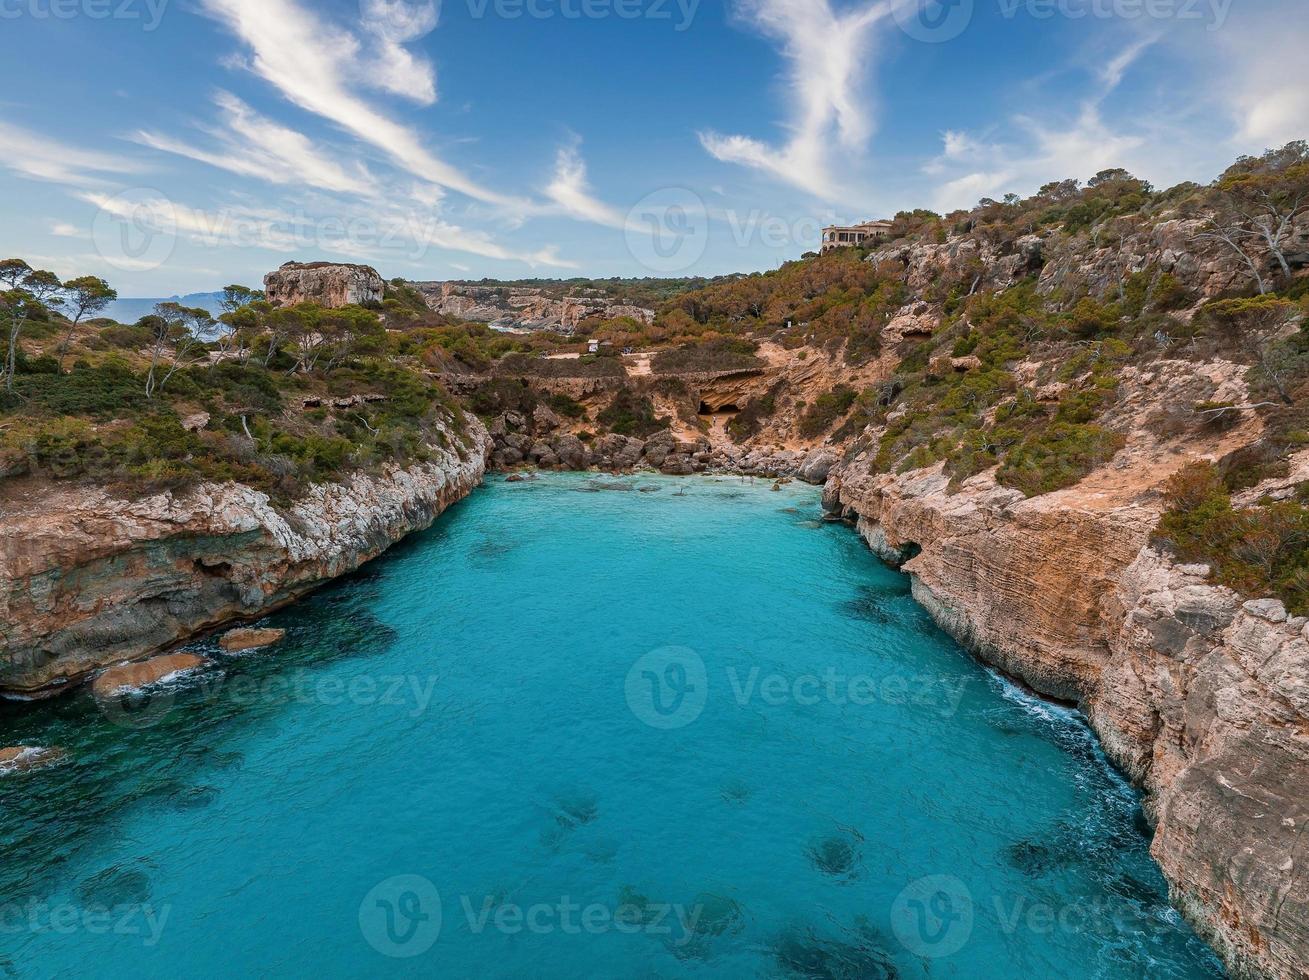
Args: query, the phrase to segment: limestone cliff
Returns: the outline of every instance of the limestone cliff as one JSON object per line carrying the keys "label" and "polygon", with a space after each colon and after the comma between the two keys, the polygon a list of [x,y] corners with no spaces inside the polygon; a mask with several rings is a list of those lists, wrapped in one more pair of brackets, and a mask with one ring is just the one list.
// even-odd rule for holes
{"label": "limestone cliff", "polygon": [[571,333],[583,320],[591,318],[609,319],[627,317],[647,324],[653,321],[656,311],[622,303],[595,290],[553,295],[543,288],[510,286],[487,286],[456,282],[416,282],[409,284],[420,293],[433,311],[461,319],[492,324],[500,327],[525,330],[554,330]]}
{"label": "limestone cliff", "polygon": [[350,264],[289,262],[265,277],[265,291],[268,301],[275,306],[292,306],[307,302],[330,308],[352,305],[371,306],[382,302],[385,291],[385,282],[377,271],[369,266]]}
{"label": "limestone cliff", "polygon": [[137,497],[121,496],[99,487],[59,486],[6,502],[0,535],[0,692],[17,697],[43,697],[80,681],[105,664],[146,656],[195,634],[227,622],[257,617],[376,557],[407,534],[430,526],[439,514],[473,490],[483,477],[490,440],[484,426],[470,415],[464,437],[449,436],[449,449],[432,448],[432,461],[372,474],[358,473],[337,483],[317,485],[288,508],[276,508],[266,494],[238,484],[206,484],[188,491]]}
{"label": "limestone cliff", "polygon": [[991,473],[972,478],[952,493],[940,467],[897,475],[877,475],[857,456],[838,469],[828,487],[828,506],[857,518],[859,530],[877,552],[912,575],[914,594],[941,626],[988,662],[1043,694],[1080,703],[1112,759],[1143,787],[1156,832],[1152,850],[1170,883],[1175,902],[1239,976],[1304,977],[1309,935],[1309,849],[1304,845],[1309,799],[1309,621],[1291,618],[1277,601],[1246,602],[1228,590],[1207,584],[1207,567],[1177,566],[1149,546],[1160,505],[1148,487],[1137,494],[1095,491],[1094,484],[1033,498],[996,485]]}

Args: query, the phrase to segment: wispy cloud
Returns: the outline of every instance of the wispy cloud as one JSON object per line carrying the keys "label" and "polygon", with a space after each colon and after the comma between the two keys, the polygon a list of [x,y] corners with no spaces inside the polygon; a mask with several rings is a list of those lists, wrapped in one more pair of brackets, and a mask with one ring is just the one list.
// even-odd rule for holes
{"label": "wispy cloud", "polygon": [[1215,91],[1237,123],[1235,141],[1241,149],[1253,152],[1309,137],[1309,86],[1292,80],[1288,74],[1289,66],[1300,64],[1304,57],[1304,34],[1302,28],[1290,29],[1289,25],[1303,24],[1304,6],[1297,2],[1260,11],[1242,11],[1245,19],[1233,18],[1217,36],[1222,67],[1213,76]]}
{"label": "wispy cloud", "polygon": [[80,187],[104,186],[107,182],[103,174],[128,174],[142,171],[141,164],[113,155],[79,148],[7,123],[0,121],[0,167],[32,179]]}
{"label": "wispy cloud", "polygon": [[306,136],[268,119],[231,94],[219,91],[214,99],[222,114],[223,127],[208,127],[206,131],[218,141],[220,147],[208,149],[156,132],[140,131],[132,138],[149,147],[202,162],[240,175],[258,178],[274,184],[310,186],[330,191],[368,195],[374,192],[377,182],[362,165],[344,166],[318,150]]}
{"label": "wispy cloud", "polygon": [[927,175],[950,177],[935,190],[934,205],[941,211],[970,207],[983,197],[998,197],[1007,192],[1031,193],[1048,181],[1070,177],[1085,179],[1109,167],[1146,165],[1145,176],[1150,175],[1150,154],[1141,154],[1151,143],[1146,134],[1125,132],[1105,121],[1101,105],[1116,90],[1143,53],[1159,40],[1156,35],[1132,39],[1102,63],[1071,122],[1048,122],[1031,115],[1019,115],[1010,120],[1015,138],[1007,143],[959,131],[944,132],[942,153],[922,168]]}
{"label": "wispy cloud", "polygon": [[[510,207],[530,206],[524,201],[487,188],[429,150],[415,132],[383,113],[354,91],[369,63],[356,36],[327,22],[292,0],[202,0],[203,10],[243,41],[250,50],[249,69],[277,88],[292,103],[333,122],[361,140],[376,147],[413,175],[483,202]],[[423,88],[421,81],[407,76],[402,82],[393,77],[380,83],[388,92],[406,88],[411,95]]]}
{"label": "wispy cloud", "polygon": [[626,223],[626,218],[615,209],[596,198],[589,187],[586,165],[580,156],[579,147],[575,144],[559,148],[557,157],[554,178],[546,190],[547,195],[565,214],[602,225],[622,229]]}
{"label": "wispy cloud", "polygon": [[745,135],[725,135],[710,131],[699,133],[702,146],[718,160],[757,169],[820,197],[831,199],[842,192],[839,180],[832,165],[832,149],[841,155],[862,150],[873,133],[872,112],[860,84],[873,70],[874,28],[889,17],[902,0],[877,0],[849,13],[837,13],[829,0],[738,0],[737,11],[747,23],[778,42],[788,65],[791,104],[790,138],[780,147]]}
{"label": "wispy cloud", "polygon": [[416,56],[404,46],[430,34],[438,25],[439,11],[435,1],[415,2],[411,0],[361,0],[362,28],[376,38],[376,51],[367,59],[363,82],[384,91],[405,97],[424,105],[433,104],[437,98],[435,74],[430,62]]}

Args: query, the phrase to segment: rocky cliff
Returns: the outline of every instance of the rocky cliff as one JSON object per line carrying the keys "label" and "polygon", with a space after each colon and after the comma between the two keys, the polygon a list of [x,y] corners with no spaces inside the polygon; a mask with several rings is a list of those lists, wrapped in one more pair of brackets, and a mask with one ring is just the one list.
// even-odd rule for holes
{"label": "rocky cliff", "polygon": [[898,475],[874,474],[864,453],[838,467],[827,489],[828,506],[851,517],[875,551],[912,575],[914,594],[944,629],[986,661],[1043,694],[1081,705],[1111,758],[1145,789],[1147,811],[1156,826],[1153,853],[1169,881],[1174,900],[1239,976],[1305,977],[1304,949],[1309,948],[1309,883],[1305,829],[1309,813],[1309,620],[1293,618],[1274,600],[1247,602],[1229,590],[1207,584],[1208,568],[1176,565],[1149,545],[1161,508],[1156,490],[1168,467],[1102,474],[1066,491],[1028,499],[983,473],[953,490],[939,466]]}
{"label": "rocky cliff", "polygon": [[275,306],[292,306],[309,301],[331,309],[351,305],[371,306],[382,302],[385,291],[385,282],[377,271],[370,266],[348,264],[288,262],[264,279],[267,300]]}
{"label": "rocky cliff", "polygon": [[594,290],[589,290],[574,295],[554,296],[539,288],[525,287],[484,286],[455,282],[416,282],[409,284],[420,293],[433,311],[461,319],[492,324],[499,327],[526,330],[554,330],[570,332],[585,319],[626,317],[648,324],[654,320],[654,310],[623,304]]}
{"label": "rocky cliff", "polygon": [[448,507],[465,496],[482,480],[490,441],[485,428],[470,415],[464,437],[447,432],[450,449],[431,448],[432,461],[372,474],[358,473],[338,483],[317,485],[288,508],[276,508],[266,494],[235,484],[207,484],[185,492],[122,498],[101,487],[60,486],[40,493],[10,494],[5,503],[0,539],[0,692],[12,697],[42,697],[73,685],[107,664],[146,656],[197,633],[231,621],[255,618],[372,559],[411,532],[428,527]]}

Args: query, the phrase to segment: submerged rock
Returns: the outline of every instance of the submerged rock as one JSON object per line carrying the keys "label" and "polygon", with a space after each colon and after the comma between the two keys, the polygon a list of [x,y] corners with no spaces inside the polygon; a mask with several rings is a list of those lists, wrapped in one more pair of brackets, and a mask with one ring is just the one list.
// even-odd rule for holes
{"label": "submerged rock", "polygon": [[77,898],[86,908],[111,909],[144,904],[149,901],[152,891],[150,878],[140,870],[115,866],[104,870],[81,882],[76,889]]}
{"label": "submerged rock", "polygon": [[239,652],[264,648],[280,642],[285,636],[287,632],[283,629],[237,629],[227,633],[220,639],[219,644],[222,649],[227,652]]}
{"label": "submerged rock", "polygon": [[894,980],[899,974],[881,939],[869,927],[858,929],[851,943],[820,936],[811,928],[795,929],[780,937],[775,946],[775,955],[778,963],[788,975],[814,980]]}
{"label": "submerged rock", "polygon": [[125,690],[137,690],[166,680],[178,675],[197,670],[205,666],[207,662],[204,658],[193,654],[174,654],[154,658],[146,661],[110,668],[98,676],[93,684],[93,693],[98,698],[107,698]]}
{"label": "submerged rock", "polygon": [[843,877],[853,874],[859,859],[859,852],[856,843],[843,836],[833,836],[812,844],[807,851],[810,862],[823,873],[836,877]]}

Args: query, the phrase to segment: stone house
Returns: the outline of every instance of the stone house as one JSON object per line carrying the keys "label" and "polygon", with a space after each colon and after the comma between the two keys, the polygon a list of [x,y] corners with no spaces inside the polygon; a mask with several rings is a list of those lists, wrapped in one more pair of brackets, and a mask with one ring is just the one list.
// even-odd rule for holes
{"label": "stone house", "polygon": [[834,249],[855,246],[883,240],[889,237],[893,224],[891,220],[871,220],[852,226],[830,226],[823,229],[821,250],[824,254]]}

